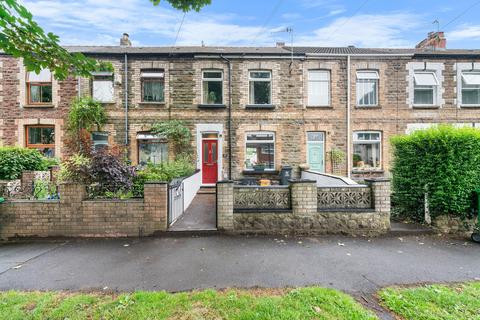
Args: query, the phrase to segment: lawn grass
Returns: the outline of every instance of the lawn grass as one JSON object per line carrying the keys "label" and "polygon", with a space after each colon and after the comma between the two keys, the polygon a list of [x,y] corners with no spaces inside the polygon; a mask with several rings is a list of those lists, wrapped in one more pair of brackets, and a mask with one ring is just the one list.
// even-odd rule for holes
{"label": "lawn grass", "polygon": [[480,282],[471,282],[471,283],[448,285],[429,285],[411,288],[387,288],[380,291],[379,296],[385,306],[398,315],[405,319],[426,320],[434,319],[437,320],[463,320],[461,319],[469,320],[480,319]]}
{"label": "lawn grass", "polygon": [[67,319],[71,320],[82,319],[176,319],[180,320],[207,319],[253,319],[257,320],[264,319],[288,320],[301,319],[377,319],[375,315],[361,306],[351,297],[336,290],[314,287],[290,290],[234,290],[220,291],[208,290],[190,293],[142,292],[128,293],[115,295],[87,293],[43,292],[22,292],[16,291],[0,292],[0,319],[24,320],[31,319]]}

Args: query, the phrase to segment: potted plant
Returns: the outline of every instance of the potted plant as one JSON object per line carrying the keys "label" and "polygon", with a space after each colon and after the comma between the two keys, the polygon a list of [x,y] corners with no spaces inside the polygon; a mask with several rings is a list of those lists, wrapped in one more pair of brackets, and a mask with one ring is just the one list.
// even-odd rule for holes
{"label": "potted plant", "polygon": [[266,167],[265,163],[258,163],[253,165],[253,168],[255,172],[262,172],[264,171]]}
{"label": "potted plant", "polygon": [[216,96],[215,92],[211,91],[213,92],[209,92],[208,97],[208,103],[211,104],[216,104],[217,97]]}

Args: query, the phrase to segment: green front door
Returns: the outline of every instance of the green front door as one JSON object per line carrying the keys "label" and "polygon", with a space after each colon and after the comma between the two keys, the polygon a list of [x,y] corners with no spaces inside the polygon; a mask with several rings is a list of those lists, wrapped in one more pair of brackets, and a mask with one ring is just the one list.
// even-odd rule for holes
{"label": "green front door", "polygon": [[320,172],[325,172],[324,157],[324,132],[307,132],[307,158],[310,170]]}

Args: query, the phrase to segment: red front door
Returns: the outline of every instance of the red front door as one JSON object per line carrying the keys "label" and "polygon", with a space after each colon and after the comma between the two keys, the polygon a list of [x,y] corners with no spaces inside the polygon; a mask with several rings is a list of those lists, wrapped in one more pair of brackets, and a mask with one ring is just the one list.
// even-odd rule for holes
{"label": "red front door", "polygon": [[202,140],[202,180],[203,184],[214,184],[217,182],[218,174],[218,140],[210,140]]}

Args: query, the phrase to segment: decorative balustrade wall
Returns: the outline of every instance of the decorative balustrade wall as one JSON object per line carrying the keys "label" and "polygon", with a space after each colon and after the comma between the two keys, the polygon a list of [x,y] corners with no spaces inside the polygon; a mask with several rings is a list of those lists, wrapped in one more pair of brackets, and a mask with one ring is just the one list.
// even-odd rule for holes
{"label": "decorative balustrade wall", "polygon": [[291,209],[291,201],[290,186],[271,186],[267,187],[247,186],[234,186],[234,192],[233,196],[234,202],[233,206],[234,210],[250,210],[254,209],[265,210],[286,210]]}
{"label": "decorative balustrade wall", "polygon": [[372,192],[369,186],[358,185],[360,186],[338,187],[317,187],[317,202],[318,210],[341,209],[372,209]]}

